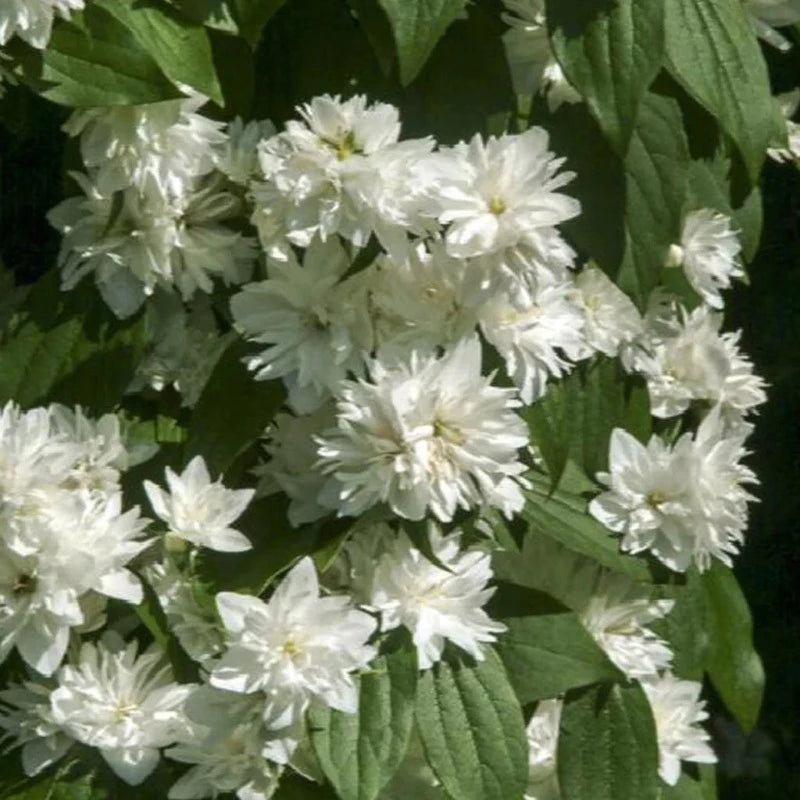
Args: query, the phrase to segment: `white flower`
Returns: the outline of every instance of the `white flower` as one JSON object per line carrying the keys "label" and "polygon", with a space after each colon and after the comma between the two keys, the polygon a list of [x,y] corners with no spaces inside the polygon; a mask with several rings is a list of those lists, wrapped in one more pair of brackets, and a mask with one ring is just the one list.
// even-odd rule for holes
{"label": "white flower", "polygon": [[527,726],[527,735],[529,747],[529,773],[528,784],[523,800],[559,800],[560,794],[556,768],[557,747],[563,702],[560,698],[540,701]]}
{"label": "white flower", "polygon": [[220,154],[217,161],[216,168],[231,180],[242,185],[246,185],[259,174],[258,146],[261,141],[269,138],[275,134],[275,126],[269,121],[251,121],[245,124],[240,116],[228,124],[226,142],[219,148]]}
{"label": "white flower", "polygon": [[671,447],[654,434],[646,447],[623,429],[615,428],[611,438],[608,473],[598,473],[597,478],[610,489],[592,500],[589,506],[590,513],[611,530],[623,534],[622,549],[635,553],[648,550],[674,571],[685,571],[693,561],[701,570],[707,569],[713,557],[731,565],[730,555],[738,551],[747,522],[747,503],[754,498],[741,485],[755,482],[754,473],[740,463],[746,452],[742,447],[744,435],[725,435],[720,408],[715,407],[704,419],[694,438],[687,432]]}
{"label": "white flower", "polygon": [[379,359],[371,365],[371,382],[342,382],[337,397],[338,426],[318,439],[321,469],[334,477],[322,502],[338,505],[340,514],[357,515],[379,502],[388,503],[394,513],[409,519],[421,519],[428,509],[441,521],[450,521],[458,508],[468,509],[486,503],[500,507],[508,517],[524,505],[518,478],[525,469],[516,452],[529,443],[526,423],[512,410],[520,406],[515,390],[495,387],[481,373],[481,347],[477,336],[463,340],[439,358],[413,352],[408,362],[386,366]]}
{"label": "white flower", "polygon": [[351,672],[364,668],[377,653],[367,642],[377,626],[372,616],[353,608],[347,595],[321,597],[316,571],[311,558],[305,557],[286,575],[267,603],[255,597],[226,592],[217,595],[218,610],[229,636],[229,647],[211,675],[210,682],[214,687],[245,694],[260,692],[264,694],[264,720],[269,729],[282,729],[295,724],[313,699],[339,710],[353,714],[357,706],[357,688],[351,677]]}
{"label": "white flower", "polygon": [[685,412],[692,401],[701,400],[714,404],[721,404],[726,417],[732,425],[766,401],[763,379],[753,373],[753,364],[741,353],[738,344],[742,332],[719,333],[724,317],[703,305],[689,313],[683,307],[670,306],[649,316],[645,331],[631,354],[631,368],[645,376],[648,384],[652,415],[665,418]]}
{"label": "white flower", "polygon": [[699,725],[708,718],[704,702],[700,700],[702,685],[698,682],[678,679],[668,672],[657,679],[643,681],[642,686],[649,700],[656,724],[659,752],[659,775],[668,785],[675,785],[680,778],[681,760],[707,764],[716,763],[717,759],[709,743],[710,735]]}
{"label": "white flower", "polygon": [[570,371],[574,362],[588,355],[583,334],[584,315],[580,306],[576,303],[574,286],[567,282],[556,285],[539,285],[524,304],[513,303],[509,297],[499,294],[492,298],[479,310],[481,330],[486,338],[498,351],[505,361],[506,371],[519,389],[524,403],[529,404],[544,395],[549,377],[561,377]]}
{"label": "white flower", "polygon": [[800,125],[791,119],[796,112],[800,103],[800,88],[778,95],[775,99],[786,122],[787,148],[770,148],[766,151],[770,157],[779,163],[800,160]]}
{"label": "white flower", "polygon": [[114,414],[106,414],[96,421],[88,418],[80,408],[70,409],[62,405],[54,404],[49,409],[54,436],[64,436],[81,447],[83,451],[77,458],[62,484],[68,488],[77,487],[100,490],[107,493],[115,491],[119,484],[120,474],[128,467],[128,453],[121,435],[119,418]]}
{"label": "white flower", "polygon": [[240,283],[248,278],[255,255],[253,241],[221,224],[240,212],[240,201],[230,193],[218,190],[218,184],[213,181],[168,203],[152,191],[141,193],[135,189],[124,189],[121,194],[103,193],[86,175],[72,174],[86,195],[67,199],[48,212],[48,221],[64,235],[58,261],[62,273],[62,288],[71,289],[87,274],[94,272],[97,285],[106,302],[118,317],[134,314],[157,286],[177,289],[185,300],[189,300],[198,288],[207,293],[213,290],[212,277],[221,277],[226,283]]}
{"label": "white flower", "polygon": [[282,768],[268,758],[269,746],[265,746],[268,732],[263,729],[263,722],[258,703],[242,696],[204,686],[194,690],[186,702],[186,711],[193,723],[190,733],[165,753],[167,757],[193,766],[169,789],[169,800],[190,800],[194,798],[215,797],[219,794],[235,792],[239,800],[267,800],[275,791]]}
{"label": "white flower", "polygon": [[63,666],[57,676],[59,685],[51,695],[52,719],[69,735],[78,741],[97,749],[112,769],[122,780],[131,785],[141,784],[157,766],[160,756],[159,749],[172,744],[187,724],[181,708],[192,686],[172,683],[170,670],[158,652],[146,652],[137,658],[137,644],[133,642],[121,649],[112,649],[102,644],[83,643],[77,665]]}
{"label": "white flower", "polygon": [[545,129],[533,127],[522,134],[490,137],[485,143],[478,134],[467,144],[463,142],[435,153],[421,163],[428,176],[429,213],[446,227],[445,240],[448,253],[456,257],[484,256],[493,267],[495,284],[500,287],[512,285],[516,291],[523,292],[536,284],[540,277],[554,271],[561,276],[572,263],[574,254],[564,241],[556,226],[580,214],[580,202],[557,191],[572,180],[574,173],[558,172],[563,162],[548,151],[549,139]]}
{"label": "white flower", "polygon": [[302,121],[288,121],[285,131],[259,144],[260,163],[267,186],[255,186],[256,217],[265,245],[278,251],[281,235],[296,246],[307,247],[315,236],[325,240],[337,232],[358,247],[364,247],[374,231],[389,250],[405,239],[404,227],[417,227],[414,181],[410,168],[414,161],[432,149],[432,139],[398,143],[400,125],[396,107],[379,103],[368,106],[365,96],[356,96],[344,101],[338,96],[323,95],[298,108]]}
{"label": "white flower", "polygon": [[222,627],[212,609],[202,607],[198,601],[195,588],[190,577],[182,573],[169,558],[161,562],[150,565],[144,570],[144,575],[155,591],[168,623],[170,631],[175,634],[180,644],[190,657],[204,668],[210,670],[214,659],[224,651],[224,636]]}
{"label": "white flower", "polygon": [[741,246],[737,233],[731,229],[729,217],[709,209],[701,209],[690,214],[685,218],[680,244],[671,247],[668,266],[682,266],[689,282],[706,303],[720,310],[724,304],[719,290],[731,287],[731,278],[742,277],[744,273],[738,260]]}
{"label": "white flower", "polygon": [[25,511],[14,516],[10,525],[0,524],[0,662],[15,645],[23,659],[44,676],[52,674],[61,662],[67,647],[70,628],[83,624],[85,619],[80,597],[91,590],[134,603],[141,603],[142,591],[138,579],[124,566],[148,545],[141,540],[145,521],[139,518],[137,509],[121,514],[121,495],[117,493],[107,498],[100,493],[52,489],[38,494]]}
{"label": "white flower", "polygon": [[55,14],[68,19],[72,11],[83,10],[85,0],[5,0],[0,7],[0,45],[4,45],[16,34],[37,49],[44,49],[49,41]]}
{"label": "white flower", "polygon": [[370,293],[377,339],[383,353],[390,348],[399,352],[450,345],[474,332],[477,322],[478,305],[484,297],[482,286],[485,274],[476,262],[450,257],[441,242],[433,242],[427,247],[421,243],[417,244],[403,261],[398,262],[387,256],[378,259],[371,282]]}
{"label": "white flower", "polygon": [[496,634],[505,631],[506,626],[491,619],[482,609],[495,590],[486,586],[493,576],[488,552],[476,548],[460,551],[461,530],[445,536],[432,521],[427,532],[432,553],[446,569],[436,565],[415,548],[404,532],[400,532],[379,558],[370,581],[372,585],[369,606],[381,613],[381,629],[387,631],[402,625],[410,631],[416,648],[420,670],[428,669],[441,658],[446,641],[450,641],[478,660],[484,659],[480,644],[496,641]]}
{"label": "white flower", "polygon": [[21,684],[12,684],[0,692],[0,729],[5,731],[0,738],[0,743],[7,743],[4,752],[16,748],[21,748],[22,765],[26,775],[33,776],[60,760],[75,741],[65,734],[53,720],[50,704],[51,686],[29,680]]}
{"label": "white flower", "polygon": [[588,347],[611,357],[618,356],[621,346],[631,343],[642,331],[642,319],[635,306],[628,296],[601,270],[593,266],[588,266],[575,279],[575,285],[578,291],[576,299],[583,309],[584,315],[583,336]]}
{"label": "white flower", "polygon": [[335,423],[335,410],[331,401],[312,414],[295,416],[283,413],[278,413],[265,433],[265,450],[271,458],[253,471],[261,477],[257,492],[263,496],[282,490],[290,499],[288,517],[293,528],[317,520],[331,513],[332,509],[322,504],[319,498],[327,479],[316,466],[318,459],[315,437]]}
{"label": "white flower", "polygon": [[791,49],[791,43],[774,28],[792,25],[800,21],[800,0],[747,0],[755,29],[759,36],[766,42],[784,52]]}
{"label": "white flower", "polygon": [[502,16],[504,22],[511,27],[502,35],[515,93],[523,95],[532,95],[540,91],[546,95],[550,111],[554,111],[563,103],[578,103],[582,98],[568,83],[552,52],[547,29],[544,0],[502,0],[507,10]]}
{"label": "white flower", "polygon": [[210,173],[214,168],[217,156],[215,148],[227,143],[222,124],[196,113],[208,99],[200,95],[143,105],[75,111],[63,128],[70,136],[80,136],[81,153],[86,167],[91,170],[98,192],[104,196],[133,186],[139,193],[154,194],[166,201],[179,199],[189,192],[196,178]]}
{"label": "white flower", "polygon": [[285,263],[271,259],[268,264],[269,280],[250,284],[231,299],[231,308],[235,321],[248,339],[271,346],[248,359],[248,366],[259,380],[283,377],[288,387],[290,404],[300,413],[315,411],[349,372],[363,373],[363,353],[372,347],[372,330],[366,306],[366,286],[358,275],[343,281],[350,264],[341,245],[333,239],[323,243],[316,240],[307,249],[302,266],[292,256]]}
{"label": "white flower", "polygon": [[220,480],[212,483],[203,456],[194,456],[180,476],[167,467],[165,472],[169,493],[148,480],[144,482],[145,491],[156,514],[167,523],[169,534],[185,540],[194,545],[225,552],[238,552],[252,548],[248,538],[230,526],[244,511],[254,494],[252,489],[232,490],[225,487]]}
{"label": "white flower", "polygon": [[641,680],[645,677],[654,675],[669,666],[673,656],[668,644],[647,627],[650,623],[662,618],[670,612],[674,604],[673,600],[653,600],[649,589],[631,582],[623,575],[602,571],[592,588],[592,594],[580,614],[582,622],[611,660],[628,678]]}

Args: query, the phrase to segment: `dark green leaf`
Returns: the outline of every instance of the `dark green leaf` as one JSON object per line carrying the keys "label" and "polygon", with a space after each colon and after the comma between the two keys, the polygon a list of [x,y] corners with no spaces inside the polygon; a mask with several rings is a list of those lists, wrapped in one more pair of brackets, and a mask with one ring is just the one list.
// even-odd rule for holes
{"label": "dark green leaf", "polygon": [[264,27],[271,18],[284,4],[287,0],[228,0],[231,10],[237,22],[240,34],[245,38],[252,48],[255,48],[259,41]]}
{"label": "dark green leaf", "polygon": [[635,300],[640,309],[645,307],[651,291],[658,285],[670,245],[679,240],[682,224],[682,216],[688,189],[688,171],[690,156],[678,103],[670,98],[648,92],[642,100],[636,125],[625,160],[626,202],[625,235],[626,247],[622,265],[617,278],[620,287]]}
{"label": "dark green leaf", "polygon": [[568,697],[562,712],[557,759],[559,781],[564,797],[573,800],[655,800],[659,794],[658,751],[654,721],[647,698],[638,686],[616,686],[603,686],[578,692]]}
{"label": "dark green leaf", "polygon": [[666,15],[666,46],[667,62],[670,72],[691,96],[718,119],[722,127],[737,145],[747,166],[752,182],[756,181],[768,147],[775,133],[774,109],[766,66],[754,33],[748,11],[740,0],[675,0],[664,4]]}
{"label": "dark green leaf", "polygon": [[405,86],[412,82],[419,73],[440,39],[447,29],[462,13],[466,4],[465,0],[377,0],[386,13],[393,33],[398,56],[401,83]]}
{"label": "dark green leaf", "polygon": [[672,669],[679,677],[693,680],[702,681],[708,642],[706,630],[706,618],[703,584],[695,568],[690,568],[686,575],[686,583],[681,586],[669,587],[665,593],[667,597],[674,599],[675,604],[663,623],[666,637],[674,654]]}
{"label": "dark green leaf", "polygon": [[83,12],[73,15],[71,21],[57,20],[47,49],[41,52],[13,43],[12,50],[23,66],[25,79],[36,87],[44,97],[58,103],[79,107],[111,106],[150,103],[181,96],[178,90],[161,71],[156,61],[127,28],[99,5],[89,4]]}
{"label": "dark green leaf", "polygon": [[619,154],[624,156],[636,121],[639,103],[661,67],[664,43],[664,0],[618,0],[613,4],[587,0],[569,3],[559,0],[547,0],[547,20],[553,49],[570,83],[580,92],[609,141]]}
{"label": "dark green leaf", "polygon": [[705,600],[708,646],[706,661],[706,669],[713,684],[728,708],[746,732],[751,731],[757,722],[763,697],[764,685],[764,672],[761,660],[754,648],[752,637],[752,617],[745,597],[732,571],[716,561],[702,577]]}
{"label": "dark green leaf", "polygon": [[13,399],[25,408],[53,399],[68,405],[79,404],[94,412],[110,411],[121,399],[143,355],[146,344],[146,322],[143,314],[121,321],[115,318],[105,305],[91,282],[86,281],[70,292],[60,292],[58,272],[48,274],[37,283],[19,310],[17,320],[8,332],[0,353],[0,403]]}
{"label": "dark green leaf", "polygon": [[150,0],[94,0],[94,4],[103,8],[129,30],[142,48],[151,55],[164,74],[173,82],[186,84],[219,104],[224,103],[219,82],[216,76],[208,34],[201,25],[185,21]]}
{"label": "dark green leaf", "polygon": [[569,690],[604,681],[625,680],[621,672],[610,662],[605,654],[586,630],[575,612],[564,611],[560,613],[529,616],[522,615],[502,619],[509,629],[500,637],[496,647],[520,702],[523,706],[534,701],[555,697]]}
{"label": "dark green leaf", "polygon": [[227,348],[216,365],[194,409],[189,427],[187,446],[187,460],[198,454],[203,456],[212,474],[224,473],[242,452],[256,443],[285,399],[285,390],[281,381],[256,381],[241,362],[249,347],[241,340],[235,340]]}
{"label": "dark green leaf", "polygon": [[348,714],[325,707],[316,707],[308,714],[312,743],[322,770],[342,800],[375,800],[397,770],[407,749],[412,727],[417,677],[416,654],[410,644],[375,659],[369,671],[359,676],[359,708],[355,714]]}
{"label": "dark green leaf", "polygon": [[[543,535],[555,540],[574,553],[585,556],[614,571],[625,574],[637,581],[653,582],[658,574],[644,557],[622,554],[619,549],[619,538],[590,516],[587,511],[588,501],[581,496],[560,490],[550,494],[548,479],[544,476],[530,475],[534,487],[527,492],[526,505],[520,515],[527,527],[526,535]],[[520,564],[518,569],[524,573],[524,565]]]}
{"label": "dark green leaf", "polygon": [[454,800],[521,800],[527,782],[528,746],[521,710],[499,657],[491,647],[484,647],[484,661],[474,663],[465,657],[452,655],[421,674],[417,693],[416,718],[428,761],[448,794]]}

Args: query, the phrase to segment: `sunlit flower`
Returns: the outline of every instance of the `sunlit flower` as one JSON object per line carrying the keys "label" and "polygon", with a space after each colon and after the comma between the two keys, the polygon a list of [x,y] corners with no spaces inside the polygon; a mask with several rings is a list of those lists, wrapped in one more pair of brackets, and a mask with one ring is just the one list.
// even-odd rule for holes
{"label": "sunlit flower", "polygon": [[657,679],[643,681],[642,686],[649,700],[656,725],[659,753],[659,775],[668,785],[674,785],[679,781],[681,770],[681,760],[707,764],[716,763],[717,759],[709,743],[711,737],[699,724],[708,719],[704,701],[699,700],[703,685],[698,682],[678,679],[668,672]]}
{"label": "sunlit flower", "polygon": [[167,467],[165,472],[169,493],[150,481],[145,481],[144,487],[155,513],[167,523],[168,533],[193,544],[215,550],[237,552],[250,549],[252,545],[246,536],[229,526],[244,512],[254,493],[252,489],[231,490],[226,488],[219,480],[212,483],[203,456],[194,456],[180,476]]}
{"label": "sunlit flower", "polygon": [[72,11],[84,9],[84,0],[4,0],[0,10],[0,45],[5,45],[15,34],[37,49],[45,49],[50,39],[53,22],[56,15],[69,19]]}

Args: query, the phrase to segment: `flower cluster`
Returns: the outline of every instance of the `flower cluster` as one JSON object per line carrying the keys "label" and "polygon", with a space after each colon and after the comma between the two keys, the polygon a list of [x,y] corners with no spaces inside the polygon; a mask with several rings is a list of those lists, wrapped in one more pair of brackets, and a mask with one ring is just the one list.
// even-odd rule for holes
{"label": "flower cluster", "polygon": [[[238,338],[249,346],[244,362],[254,382],[272,381],[284,404],[257,441],[237,442],[225,478],[213,478],[202,455],[164,468],[164,486],[142,476],[124,487],[147,498],[157,522],[124,510],[122,474],[132,463],[116,415],[89,420],[80,409],[5,407],[0,416],[0,663],[15,646],[30,669],[29,678],[0,692],[0,729],[34,775],[78,745],[96,749],[121,781],[142,784],[163,757],[186,766],[167,796],[200,799],[235,792],[240,800],[268,800],[289,767],[305,775],[306,713],[324,707],[346,715],[359,711],[360,674],[370,670],[389,639],[403,640],[428,680],[455,649],[478,666],[508,628],[492,604],[496,565],[512,551],[503,578],[556,598],[611,672],[641,685],[652,706],[664,782],[677,783],[681,761],[713,762],[698,683],[673,676],[675,657],[661,624],[673,609],[673,599],[555,545],[546,535],[500,536],[496,530],[538,500],[532,489],[551,467],[535,408],[598,365],[618,362],[627,382],[645,387],[656,431],[646,443],[619,426],[610,436],[607,470],[581,478],[594,490],[587,512],[619,538],[620,548],[682,572],[730,563],[743,542],[754,475],[744,463],[752,413],[766,400],[764,383],[740,347],[740,332],[723,332],[725,294],[744,273],[741,237],[729,209],[690,207],[677,241],[662,254],[666,281],[639,307],[599,265],[581,260],[566,234],[582,205],[569,191],[574,176],[542,127],[444,145],[431,138],[403,139],[399,109],[361,95],[313,97],[279,130],[268,121],[218,123],[202,115],[205,98],[181,87],[184,97],[148,105],[75,111],[63,127],[78,146],[86,171],[72,174],[83,195],[64,200],[48,217],[63,236],[58,262],[65,291],[91,274],[105,302],[119,319],[143,311],[154,341],[128,392],[180,391],[180,415],[189,415],[222,352]],[[504,0],[505,46],[515,90],[522,97],[544,94],[549,108],[581,101],[551,51],[543,0]],[[527,800],[558,800],[557,748],[564,696],[541,700],[526,721],[530,758]],[[15,33],[42,48],[54,14],[82,8],[80,0],[40,1],[0,10],[0,44]],[[151,631],[166,622],[151,648],[141,653],[125,616],[117,613],[100,638],[106,596],[138,605]],[[791,17],[791,3],[750,3],[759,20],[780,25]],[[278,492],[293,531],[259,527]],[[252,576],[245,567],[274,546],[280,560]],[[216,585],[215,564],[235,564]],[[202,452],[191,435],[180,451]],[[430,777],[410,753],[408,768]]]}

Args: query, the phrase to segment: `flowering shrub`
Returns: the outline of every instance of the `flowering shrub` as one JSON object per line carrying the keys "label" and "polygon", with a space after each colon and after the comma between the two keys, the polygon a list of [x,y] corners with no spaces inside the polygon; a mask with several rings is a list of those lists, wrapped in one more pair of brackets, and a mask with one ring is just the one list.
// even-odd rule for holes
{"label": "flowering shrub", "polygon": [[764,683],[746,602],[731,569],[743,542],[758,480],[746,463],[748,435],[767,388],[724,320],[726,290],[746,277],[760,234],[759,174],[766,155],[783,162],[800,158],[794,96],[772,97],[761,45],[789,49],[800,8],[795,0],[502,0],[11,0],[0,7],[4,115],[23,102],[64,107],[65,197],[43,214],[60,237],[59,254],[31,287],[4,266],[0,307],[0,798],[284,798],[511,800],[689,800],[716,797],[704,679],[745,730],[756,722]]}

